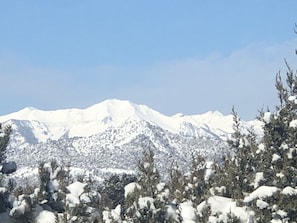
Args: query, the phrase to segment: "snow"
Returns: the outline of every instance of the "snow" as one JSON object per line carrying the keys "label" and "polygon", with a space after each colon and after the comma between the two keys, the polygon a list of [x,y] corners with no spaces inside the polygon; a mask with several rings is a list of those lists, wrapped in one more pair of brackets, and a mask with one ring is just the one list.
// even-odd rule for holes
{"label": "snow", "polygon": [[[26,108],[8,115],[0,116],[0,122],[4,123],[10,120],[19,120],[28,121],[27,125],[33,131],[33,135],[40,142],[45,142],[49,139],[56,140],[65,135],[72,137],[85,137],[101,133],[111,127],[117,127],[121,126],[128,121],[134,121],[138,122],[142,120],[175,134],[179,133],[184,123],[189,123],[195,127],[202,130],[206,134],[210,132],[225,139],[227,135],[233,132],[232,123],[233,116],[229,115],[225,116],[218,112],[209,112],[199,115],[183,115],[167,116],[144,105],[138,105],[125,100],[109,99],[84,109],[65,109],[50,111],[45,111],[34,108]],[[250,121],[252,122],[242,122],[243,126],[256,126],[255,130],[261,125],[260,122]]]}
{"label": "snow", "polygon": [[45,210],[44,210],[40,212],[36,218],[36,221],[34,222],[39,223],[56,223],[56,219],[55,214],[49,211]]}
{"label": "snow", "polygon": [[297,195],[297,189],[295,189],[289,186],[288,186],[284,188],[281,193],[287,195],[292,196],[293,195]]}
{"label": "snow", "polygon": [[265,112],[263,118],[264,122],[266,123],[270,123],[272,113],[271,115],[271,112]]}
{"label": "snow", "polygon": [[[225,220],[227,216],[230,212],[239,218],[244,222],[247,222],[250,217],[251,214],[243,207],[238,207],[236,204],[236,202],[229,198],[218,196],[211,196],[207,201],[211,208],[211,214],[214,215],[219,215],[219,219],[223,221]],[[214,222],[218,222],[216,221],[211,221]],[[215,218],[216,220],[218,219],[216,218]]]}
{"label": "snow", "polygon": [[[44,142],[48,139],[58,139],[68,132],[69,137],[82,136],[90,136],[105,131],[108,127],[121,125],[128,120],[145,120],[152,124],[160,126],[163,128],[172,132],[178,132],[179,126],[179,120],[174,120],[173,118],[164,115],[144,105],[137,105],[125,100],[109,99],[84,109],[65,109],[50,111],[45,111],[33,108],[26,108],[14,113],[3,116],[0,117],[0,122],[5,122],[12,119],[19,120],[27,120],[34,124],[35,135]],[[47,135],[43,133],[47,131]],[[40,125],[41,122],[45,125]]]}
{"label": "snow", "polygon": [[295,120],[297,119],[293,120],[289,123],[289,127],[293,128],[297,128],[297,120]]}
{"label": "snow", "polygon": [[274,196],[272,195],[279,191],[280,190],[276,187],[272,186],[261,186],[258,188],[250,194],[244,198],[244,202],[246,202],[247,203],[259,198],[263,199],[264,198]]}
{"label": "snow", "polygon": [[206,163],[206,169],[204,179],[207,183],[214,172],[214,169],[213,171],[212,167],[214,163],[215,162],[209,161],[207,162]]}
{"label": "snow", "polygon": [[269,222],[272,223],[283,223],[283,221],[279,219],[273,219]]}
{"label": "snow", "polygon": [[122,169],[116,168],[100,168],[100,172],[101,171],[104,173],[119,174],[124,174],[122,173],[131,174],[135,174],[135,171],[131,170]]}
{"label": "snow", "polygon": [[258,148],[256,152],[256,154],[258,154],[264,151],[265,149],[265,145],[262,143],[261,142],[258,146]]}
{"label": "snow", "polygon": [[114,209],[113,209],[110,211],[107,210],[103,211],[103,221],[106,223],[121,222],[121,205],[119,205]]}
{"label": "snow", "polygon": [[263,172],[257,172],[255,177],[254,188],[257,188],[259,185],[260,181],[264,180]]}
{"label": "snow", "polygon": [[70,207],[74,207],[80,203],[80,201],[79,197],[76,196],[72,194],[66,194],[66,199],[67,205],[68,203]]}
{"label": "snow", "polygon": [[266,202],[260,199],[259,198],[256,202],[256,206],[260,209],[264,209],[270,205]]}
{"label": "snow", "polygon": [[183,220],[183,223],[195,223],[196,221],[195,222],[196,216],[196,211],[191,201],[186,201],[180,204],[180,208],[181,216]]}
{"label": "snow", "polygon": [[263,121],[266,123],[270,123],[272,113],[271,115],[271,112],[265,112],[263,116]]}
{"label": "snow", "polygon": [[275,212],[283,218],[287,216],[287,212],[286,212],[282,210],[277,210],[279,211]]}
{"label": "snow", "polygon": [[280,178],[282,178],[286,176],[281,172],[279,173],[277,173],[276,176]]}
{"label": "snow", "polygon": [[205,208],[207,207],[207,202],[205,201],[201,202],[197,207],[197,209],[198,213],[202,213]]}
{"label": "snow", "polygon": [[12,216],[16,216],[14,215],[19,216],[20,214],[24,214],[27,206],[28,206],[25,200],[22,200],[20,204],[20,205],[13,207],[10,211],[10,215]]}
{"label": "snow", "polygon": [[0,193],[5,193],[7,190],[5,187],[0,187]]}
{"label": "snow", "polygon": [[121,220],[121,205],[117,205],[117,207],[111,211],[111,214],[114,220],[117,222]]}
{"label": "snow", "polygon": [[80,200],[81,201],[84,203],[90,203],[91,201],[90,196],[86,193],[82,193],[84,194],[81,194],[80,198],[79,196]]}
{"label": "snow", "polygon": [[272,162],[275,162],[281,159],[281,157],[277,154],[273,154],[272,158]]}
{"label": "snow", "polygon": [[136,189],[140,190],[141,188],[141,187],[138,183],[134,182],[128,184],[124,187],[125,193],[125,199],[129,194],[134,193],[134,192]]}
{"label": "snow", "polygon": [[35,217],[35,221],[33,222],[38,223],[56,223],[56,217],[54,213],[46,210],[44,210],[39,206],[37,206],[34,211],[35,213],[34,212]]}
{"label": "snow", "polygon": [[281,146],[282,149],[285,150],[289,149],[288,145],[286,143],[282,143]]}
{"label": "snow", "polygon": [[77,181],[73,183],[68,186],[67,187],[67,188],[70,192],[72,195],[79,197],[84,191],[84,187],[88,184],[84,183],[82,183]]}
{"label": "snow", "polygon": [[288,99],[289,101],[294,102],[295,102],[296,98],[296,96],[292,96],[294,95],[288,97]]}
{"label": "snow", "polygon": [[146,162],[144,162],[143,165],[144,168],[147,169],[150,167],[150,163]]}
{"label": "snow", "polygon": [[138,200],[138,204],[140,208],[141,209],[145,208],[149,208],[149,206],[151,210],[155,210],[156,209],[154,205],[154,199],[151,197],[140,197]]}
{"label": "snow", "polygon": [[290,148],[288,153],[287,154],[288,159],[292,159],[293,157],[293,153],[296,152],[297,149],[295,148]]}
{"label": "snow", "polygon": [[[85,183],[78,182],[78,181],[73,183],[68,186],[67,187],[70,193],[66,194],[66,200],[69,205],[69,206],[73,207],[78,204],[80,203],[80,197],[84,192],[84,188],[87,184]],[[85,197],[84,200],[87,200]]]}
{"label": "snow", "polygon": [[161,181],[158,185],[157,183],[157,187],[156,185],[158,191],[160,192],[161,191],[165,188],[166,184],[162,182]]}

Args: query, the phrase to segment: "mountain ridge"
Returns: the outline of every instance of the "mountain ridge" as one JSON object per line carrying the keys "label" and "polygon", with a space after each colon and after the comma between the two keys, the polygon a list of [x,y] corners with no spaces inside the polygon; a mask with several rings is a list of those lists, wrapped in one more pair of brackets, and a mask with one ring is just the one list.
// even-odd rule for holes
{"label": "mountain ridge", "polygon": [[[49,139],[57,140],[68,132],[68,137],[85,137],[104,132],[107,128],[120,126],[125,122],[129,120],[134,120],[139,121],[144,120],[152,124],[160,127],[176,134],[181,132],[183,127],[184,123],[189,123],[195,127],[207,129],[219,137],[224,138],[233,131],[232,126],[232,115],[225,116],[217,111],[204,113],[199,115],[182,115],[181,113],[171,116],[167,116],[157,111],[152,109],[145,105],[138,105],[126,100],[110,99],[83,109],[72,108],[70,109],[62,109],[50,111],[40,110],[32,107],[28,107],[16,112],[2,116],[0,116],[0,122],[5,123],[11,120],[27,121],[31,123],[34,134],[40,142],[44,142]],[[250,122],[242,122],[246,125]]]}
{"label": "mountain ridge", "polygon": [[[200,154],[211,160],[215,160],[228,151],[226,141],[232,133],[233,119],[232,115],[225,116],[217,111],[209,112],[199,115],[186,115],[178,114],[171,116],[167,116],[144,105],[139,105],[126,101],[114,99],[104,101],[84,109],[65,109],[50,111],[44,111],[29,107],[5,116],[0,116],[0,123],[11,125],[13,130],[7,152],[7,157],[17,162],[20,169],[21,177],[27,176],[23,172],[35,173],[39,163],[54,159],[63,163],[71,163],[71,167],[100,176],[106,172],[120,171],[125,172],[134,171],[137,167],[137,159],[141,157],[143,149],[148,148],[153,149],[160,171],[165,174],[171,164],[176,161],[180,166],[186,168],[189,164],[193,154]],[[253,120],[249,122],[241,121],[243,128],[253,127],[258,133],[262,124],[258,121]]]}

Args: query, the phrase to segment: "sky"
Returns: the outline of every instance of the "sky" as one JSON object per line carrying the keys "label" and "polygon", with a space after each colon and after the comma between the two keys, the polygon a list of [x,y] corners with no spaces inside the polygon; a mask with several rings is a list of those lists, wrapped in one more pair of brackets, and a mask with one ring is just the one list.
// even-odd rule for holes
{"label": "sky", "polygon": [[0,71],[1,95],[0,116],[29,107],[33,107],[43,110],[52,110],[70,108],[85,108],[107,99],[119,99],[128,100],[136,104],[144,104],[166,115],[181,113],[188,115],[199,114],[209,111],[218,111],[226,115],[230,114],[233,105],[242,119],[248,120],[256,118],[260,109],[269,107],[272,111],[278,103],[275,87],[275,77],[278,72],[285,76],[286,69],[284,61],[286,59],[293,69],[296,64],[297,35],[294,31],[297,20],[296,12],[297,0],[278,1],[274,0],[207,0],[150,0],[112,0],[108,1],[94,0],[62,0],[42,1],[32,0],[20,1],[14,0],[10,1],[0,0]]}

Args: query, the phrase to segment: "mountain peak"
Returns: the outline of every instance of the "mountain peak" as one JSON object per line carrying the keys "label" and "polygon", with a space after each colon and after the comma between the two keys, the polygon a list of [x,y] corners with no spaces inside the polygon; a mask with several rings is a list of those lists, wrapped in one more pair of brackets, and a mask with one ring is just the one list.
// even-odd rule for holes
{"label": "mountain peak", "polygon": [[128,122],[135,122],[144,121],[175,134],[179,134],[187,123],[189,123],[195,128],[206,127],[215,134],[219,132],[228,133],[232,132],[232,116],[225,116],[218,112],[209,112],[199,115],[193,115],[189,116],[180,114],[180,113],[173,116],[167,116],[144,105],[137,105],[127,100],[109,99],[97,104],[96,104],[84,109],[65,109],[50,111],[45,111],[30,107],[25,108],[17,112],[9,114],[4,116],[0,116],[0,122],[6,122],[10,120],[16,120],[27,121],[28,127],[33,129],[36,138],[42,138],[42,141],[49,139],[58,139],[66,134],[70,137],[82,137],[94,135],[103,132],[110,127],[117,128]]}
{"label": "mountain peak", "polygon": [[136,105],[127,100],[109,99],[102,102],[89,107],[86,110],[87,114],[92,116],[96,116],[100,119],[109,116],[116,120],[122,121],[134,115],[136,108],[135,110]]}

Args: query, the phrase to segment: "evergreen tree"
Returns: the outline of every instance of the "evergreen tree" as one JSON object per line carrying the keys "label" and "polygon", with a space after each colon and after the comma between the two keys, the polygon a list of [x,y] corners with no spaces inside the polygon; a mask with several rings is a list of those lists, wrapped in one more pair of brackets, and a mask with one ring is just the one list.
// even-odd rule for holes
{"label": "evergreen tree", "polygon": [[125,201],[124,219],[129,222],[142,223],[166,222],[166,211],[165,207],[168,200],[169,189],[167,187],[165,183],[160,183],[160,176],[158,171],[155,165],[154,157],[154,153],[151,148],[147,148],[149,149],[143,151],[143,155],[138,164],[138,182],[140,189],[135,188],[134,193],[128,195]]}
{"label": "evergreen tree", "polygon": [[[297,183],[297,81],[297,73],[291,69],[286,61],[287,70],[285,82],[283,82],[280,73],[276,77],[276,87],[280,104],[276,107],[274,112],[266,111],[261,111],[259,118],[263,123],[263,137],[260,141],[256,139],[255,135],[252,130],[244,134],[240,126],[240,121],[233,109],[234,123],[234,131],[233,138],[228,142],[232,149],[230,154],[225,158],[222,166],[218,166],[214,185],[218,188],[225,187],[222,195],[236,199],[244,206],[244,201],[255,213],[255,222],[267,222],[279,219],[285,222],[290,222],[297,219],[297,204],[295,200]],[[265,196],[254,193],[253,199],[244,199],[261,187],[262,185],[269,190],[275,188],[275,192]],[[260,200],[258,196],[262,196]]]}
{"label": "evergreen tree", "polygon": [[196,205],[197,205],[207,198],[207,192],[209,188],[209,180],[211,179],[206,179],[206,168],[207,170],[205,158],[201,156],[196,156],[192,155],[192,160],[189,173],[185,176],[185,187],[184,198],[191,201]]}
{"label": "evergreen tree", "polygon": [[221,166],[220,164],[216,166],[216,170],[215,181],[214,186],[221,188],[221,195],[235,199],[242,199],[245,193],[251,192],[253,188],[252,181],[254,177],[256,170],[255,153],[256,155],[257,145],[256,135],[253,130],[254,129],[249,129],[245,135],[242,131],[241,123],[240,119],[234,109],[232,109],[233,121],[233,128],[234,132],[231,139],[228,142],[230,149],[230,153],[223,157],[223,163]]}
{"label": "evergreen tree", "polygon": [[169,169],[170,179],[169,187],[170,193],[170,200],[174,203],[178,204],[182,202],[184,200],[185,192],[185,186],[186,186],[184,173],[182,172],[177,163],[175,165],[171,165],[171,168]]}
{"label": "evergreen tree", "polygon": [[98,191],[101,196],[101,202],[103,206],[112,209],[116,208],[117,205],[124,205],[124,199],[125,201],[124,192],[125,194],[124,188],[126,185],[132,182],[136,182],[137,179],[136,176],[128,174],[121,174],[123,175],[116,174],[112,174],[109,178],[104,181],[102,185],[99,186]]}
{"label": "evergreen tree", "polygon": [[143,151],[143,154],[141,159],[138,163],[139,179],[139,183],[142,187],[143,196],[146,196],[155,198],[157,194],[157,186],[160,182],[160,175],[155,165],[154,156],[154,152],[149,147],[148,149]]}
{"label": "evergreen tree", "polygon": [[38,196],[38,203],[39,203],[53,211],[55,211],[59,213],[63,213],[65,211],[66,187],[69,183],[69,175],[66,170],[65,170],[60,166],[58,164],[55,160],[50,161],[52,162],[46,163],[41,163],[39,166],[39,170],[40,186]]}
{"label": "evergreen tree", "polygon": [[[275,186],[282,190],[286,188],[296,188],[297,184],[297,124],[297,73],[291,69],[287,62],[286,63],[287,70],[285,83],[283,82],[280,74],[277,75],[276,80],[276,87],[280,103],[276,108],[275,112],[266,111],[260,113],[260,120],[264,122],[263,131],[264,129],[264,135],[262,144],[262,148],[260,152],[262,158],[260,161],[259,165],[263,171],[266,185]],[[297,218],[297,204],[293,198],[294,194],[289,195],[285,193],[280,193],[278,199],[273,202],[277,204],[279,210],[285,211],[287,214],[284,218],[292,220]]]}

